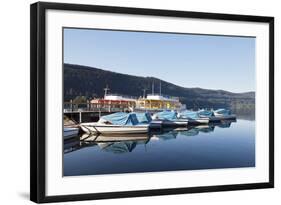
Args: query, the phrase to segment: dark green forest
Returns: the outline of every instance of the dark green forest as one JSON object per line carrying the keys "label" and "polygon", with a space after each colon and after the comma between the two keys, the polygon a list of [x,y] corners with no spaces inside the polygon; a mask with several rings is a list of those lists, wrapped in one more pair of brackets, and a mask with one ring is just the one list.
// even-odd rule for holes
{"label": "dark green forest", "polygon": [[[160,83],[160,79],[153,77],[144,77],[128,75],[104,70],[92,67],[69,64],[64,64],[64,101],[66,102],[79,96],[82,96],[86,99],[91,99],[97,97],[103,97],[105,88],[107,84],[111,93],[115,93],[132,96],[139,97],[143,95],[143,89],[146,89],[146,93],[151,93],[152,84],[154,81],[154,87],[155,93],[159,92]],[[233,110],[254,110],[255,106],[255,92],[235,93],[222,90],[214,90],[198,88],[189,88],[181,87],[171,83],[161,80],[161,89],[163,94],[179,97],[181,102],[185,104],[189,109],[208,108],[229,108]]]}

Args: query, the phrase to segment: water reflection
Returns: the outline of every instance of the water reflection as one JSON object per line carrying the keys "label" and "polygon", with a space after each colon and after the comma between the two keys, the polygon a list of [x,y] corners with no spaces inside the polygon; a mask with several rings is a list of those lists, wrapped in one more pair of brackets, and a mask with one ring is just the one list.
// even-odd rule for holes
{"label": "water reflection", "polygon": [[169,128],[158,130],[152,131],[147,134],[137,134],[109,135],[103,136],[105,135],[97,135],[83,134],[74,138],[75,139],[68,140],[64,142],[64,155],[78,150],[84,148],[93,146],[97,146],[102,151],[114,153],[118,154],[132,152],[136,147],[140,145],[144,145],[148,144],[151,140],[173,140],[180,136],[195,136],[201,133],[207,133],[214,132],[215,128],[230,128],[231,124],[237,121],[222,121],[224,122],[210,124],[206,125],[192,126],[184,128],[177,128],[173,129]]}
{"label": "water reflection", "polygon": [[255,121],[251,121],[238,119],[237,122],[225,121],[221,123],[174,129],[164,129],[151,132],[147,134],[121,135],[108,136],[98,135],[90,135],[84,134],[70,140],[65,140],[64,145],[64,155],[63,159],[64,169],[64,176],[96,175],[101,174],[112,174],[150,172],[189,170],[228,168],[255,167]]}

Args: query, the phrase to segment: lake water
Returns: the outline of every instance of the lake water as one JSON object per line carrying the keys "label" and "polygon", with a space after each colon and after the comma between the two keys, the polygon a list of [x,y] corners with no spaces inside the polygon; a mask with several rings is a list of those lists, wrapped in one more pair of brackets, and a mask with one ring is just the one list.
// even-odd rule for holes
{"label": "lake water", "polygon": [[170,130],[166,130],[145,135],[130,135],[109,137],[84,135],[64,143],[64,176],[108,174],[146,172],[188,170],[228,168],[251,167],[255,167],[255,121],[237,119],[237,122],[219,124],[215,125],[208,125]]}

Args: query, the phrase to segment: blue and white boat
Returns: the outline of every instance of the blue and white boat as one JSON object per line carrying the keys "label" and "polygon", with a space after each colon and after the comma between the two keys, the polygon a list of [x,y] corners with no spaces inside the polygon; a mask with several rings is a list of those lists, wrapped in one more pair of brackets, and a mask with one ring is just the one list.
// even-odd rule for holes
{"label": "blue and white boat", "polygon": [[94,134],[104,134],[102,135],[111,134],[128,134],[147,133],[148,131],[148,124],[139,123],[139,122],[135,113],[130,113],[118,112],[113,114],[102,116],[98,122],[85,123],[81,123],[80,126],[83,131],[87,133]]}
{"label": "blue and white boat", "polygon": [[141,112],[139,113],[135,113],[139,122],[142,124],[147,124],[150,126],[148,127],[154,129],[158,129],[162,128],[162,120],[153,120],[150,114],[146,112],[143,113]]}
{"label": "blue and white boat", "polygon": [[153,120],[150,123],[150,127],[168,127],[172,127],[187,126],[188,124],[188,120],[186,119],[180,119],[177,117],[177,113],[174,111],[164,110],[166,111],[159,112],[154,114],[152,117]]}
{"label": "blue and white boat", "polygon": [[210,117],[214,116],[214,113],[211,111],[203,109],[197,111],[199,117]]}
{"label": "blue and white boat", "polygon": [[215,117],[217,117],[221,119],[222,120],[236,120],[236,115],[232,114],[230,110],[224,109],[218,109],[213,112]]}
{"label": "blue and white boat", "polygon": [[178,116],[179,119],[184,119],[188,120],[190,124],[208,124],[210,120],[210,117],[199,115],[199,113],[195,111],[186,110],[184,111],[179,113]]}
{"label": "blue and white boat", "polygon": [[217,116],[215,116],[214,112],[210,110],[207,110],[204,109],[197,111],[200,118],[209,118],[209,123],[213,123],[220,122],[221,120],[221,118]]}
{"label": "blue and white boat", "polygon": [[218,109],[214,111],[214,115],[217,116],[222,116],[231,115],[231,111],[227,109]]}
{"label": "blue and white boat", "polygon": [[151,115],[147,112],[135,112],[137,119],[138,120],[140,124],[149,124],[152,120],[152,119]]}

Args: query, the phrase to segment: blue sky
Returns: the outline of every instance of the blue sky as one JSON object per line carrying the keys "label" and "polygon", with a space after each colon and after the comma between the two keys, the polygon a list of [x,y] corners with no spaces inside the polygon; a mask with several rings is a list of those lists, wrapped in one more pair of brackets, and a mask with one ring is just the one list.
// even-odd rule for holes
{"label": "blue sky", "polygon": [[142,32],[116,31],[88,29],[72,29],[68,28],[64,30],[64,62],[95,67],[116,72],[146,77],[151,76],[156,77],[183,87],[197,87],[209,89],[221,89],[236,92],[242,92],[255,91],[255,38],[247,37],[239,37],[217,36],[207,35],[177,34]]}

